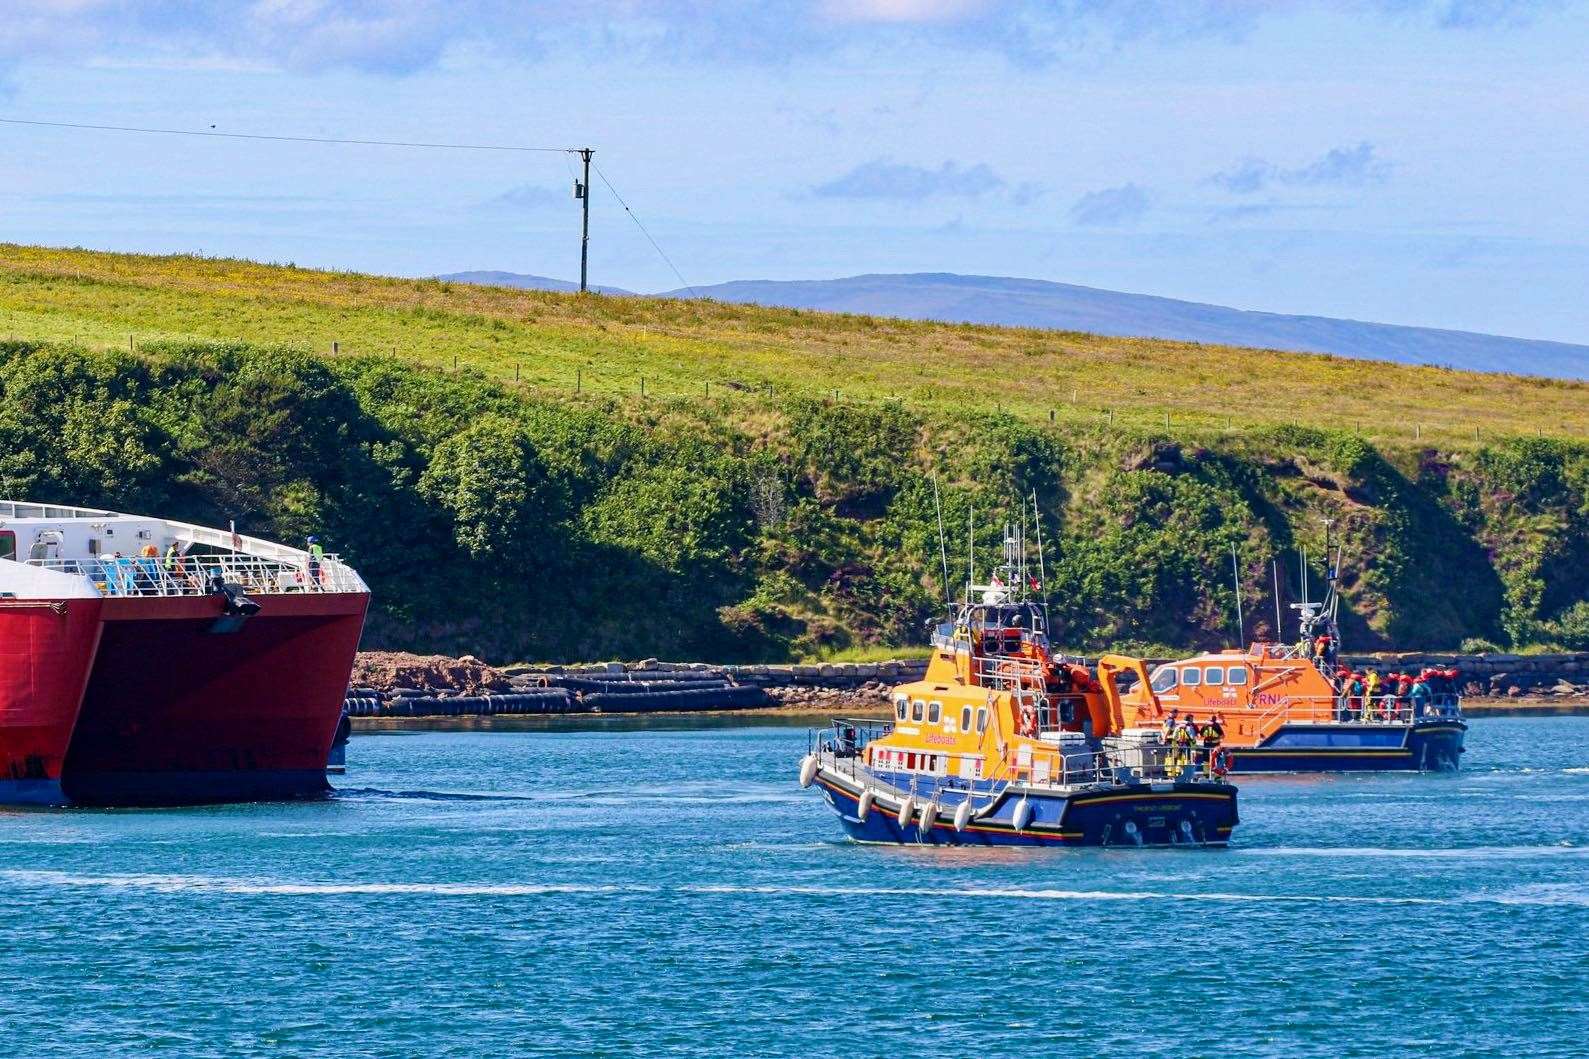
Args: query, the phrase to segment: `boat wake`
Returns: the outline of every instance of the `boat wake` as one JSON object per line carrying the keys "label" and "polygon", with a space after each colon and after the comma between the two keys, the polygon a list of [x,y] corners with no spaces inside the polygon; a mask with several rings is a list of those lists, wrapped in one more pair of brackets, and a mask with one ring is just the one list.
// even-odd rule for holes
{"label": "boat wake", "polygon": [[11,870],[0,872],[0,877],[16,883],[73,888],[137,889],[164,893],[197,892],[229,895],[281,895],[286,896],[357,895],[506,896],[532,896],[556,894],[598,894],[637,890],[656,892],[656,888],[639,888],[600,884],[551,883],[455,883],[433,882],[282,881],[171,874],[85,874],[38,870]]}
{"label": "boat wake", "polygon": [[1382,847],[1281,847],[1232,850],[1233,855],[1270,857],[1281,856],[1347,858],[1469,859],[1512,859],[1545,856],[1561,856],[1576,857],[1589,856],[1589,846],[1559,845],[1483,846],[1425,849]]}
{"label": "boat wake", "polygon": [[1573,884],[1538,884],[1502,891],[1439,897],[1379,895],[1269,894],[1151,890],[1075,890],[1039,888],[870,887],[862,886],[699,884],[668,886],[570,883],[345,881],[298,881],[149,873],[89,874],[49,870],[0,870],[0,878],[23,886],[139,890],[158,893],[199,893],[232,896],[342,896],[346,895],[468,897],[526,897],[568,895],[734,895],[831,898],[866,897],[1069,902],[1163,902],[1293,905],[1442,906],[1489,904],[1571,907],[1589,907],[1589,889]]}
{"label": "boat wake", "polygon": [[454,802],[499,801],[518,802],[547,800],[543,797],[534,795],[491,792],[401,791],[373,788],[336,788],[334,798],[352,800],[361,798]]}

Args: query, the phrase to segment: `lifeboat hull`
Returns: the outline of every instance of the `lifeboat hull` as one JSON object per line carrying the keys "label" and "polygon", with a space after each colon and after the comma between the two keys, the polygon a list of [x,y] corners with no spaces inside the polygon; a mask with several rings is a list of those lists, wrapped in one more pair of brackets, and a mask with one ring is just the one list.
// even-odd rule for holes
{"label": "lifeboat hull", "polygon": [[223,601],[214,596],[101,598],[28,601],[0,607],[0,714],[0,802],[17,804],[123,806],[171,805],[313,797],[328,793],[325,774],[368,601],[366,593],[262,594],[260,612],[239,623],[223,620]]}
{"label": "lifeboat hull", "polygon": [[1415,771],[1457,771],[1468,725],[1453,717],[1435,717],[1408,725],[1379,725],[1367,724],[1335,725],[1285,724],[1259,747],[1227,746],[1231,753],[1233,773],[1246,775],[1303,772]]}
{"label": "lifeboat hull", "polygon": [[[957,846],[1083,846],[1185,848],[1226,846],[1238,821],[1236,787],[1222,783],[1202,783],[1102,785],[1078,791],[1006,790],[998,794],[972,795],[977,812],[961,831],[954,827],[955,811],[965,796],[945,790],[931,821],[922,820],[923,797],[918,796],[907,824],[898,823],[898,809],[910,792],[862,770],[819,767],[814,780],[850,837],[860,842]],[[875,796],[864,818],[859,815],[860,794],[870,788]]]}

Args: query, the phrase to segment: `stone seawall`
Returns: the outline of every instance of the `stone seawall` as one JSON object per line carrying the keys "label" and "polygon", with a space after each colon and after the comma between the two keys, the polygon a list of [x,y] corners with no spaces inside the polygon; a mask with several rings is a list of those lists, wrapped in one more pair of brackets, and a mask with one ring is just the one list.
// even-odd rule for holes
{"label": "stone seawall", "polygon": [[[349,691],[348,708],[352,717],[399,717],[590,713],[686,712],[790,706],[833,712],[874,710],[887,705],[891,687],[924,677],[926,660],[775,665],[716,665],[698,662],[639,661],[560,666],[516,665],[493,669],[473,659],[399,659],[401,666],[384,657],[381,665],[360,665],[361,682]],[[1433,667],[1459,669],[1464,695],[1477,698],[1559,702],[1589,698],[1589,653],[1539,655],[1418,653],[1342,656],[1347,665],[1389,673]]]}
{"label": "stone seawall", "polygon": [[1501,653],[1472,655],[1430,652],[1426,653],[1388,653],[1369,655],[1343,655],[1343,661],[1355,668],[1375,668],[1383,672],[1417,670],[1426,667],[1459,669],[1463,694],[1471,696],[1502,697],[1582,695],[1589,691],[1589,653],[1569,653],[1522,655]]}
{"label": "stone seawall", "polygon": [[[899,683],[920,679],[926,671],[926,660],[898,660],[874,663],[826,663],[775,665],[715,665],[707,663],[675,663],[650,659],[634,663],[610,663],[578,666],[508,667],[504,672],[578,676],[590,673],[702,673],[736,683],[764,687],[774,699],[798,700],[802,692],[882,690]],[[1525,655],[1501,653],[1473,655],[1435,652],[1344,654],[1341,661],[1359,669],[1376,669],[1384,673],[1426,668],[1458,668],[1464,695],[1510,697],[1558,694],[1584,694],[1589,687],[1589,652]],[[1149,664],[1154,666],[1167,659],[1152,659]]]}

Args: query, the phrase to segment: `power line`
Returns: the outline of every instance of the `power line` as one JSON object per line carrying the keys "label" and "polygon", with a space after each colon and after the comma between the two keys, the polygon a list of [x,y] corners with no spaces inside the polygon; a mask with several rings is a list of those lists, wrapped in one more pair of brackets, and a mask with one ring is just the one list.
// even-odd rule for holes
{"label": "power line", "polygon": [[[0,118],[0,124],[20,126],[115,132],[150,135],[165,135],[274,142],[291,142],[340,145],[382,146],[403,148],[561,154],[565,156],[580,155],[587,166],[594,168],[599,178],[681,284],[695,297],[699,296],[601,170],[589,159],[593,149],[588,148],[400,141],[227,132],[223,131],[123,126],[10,118]],[[583,183],[580,187],[584,210],[581,258],[581,290],[585,289],[586,248],[588,244],[589,199],[587,186]]]}
{"label": "power line", "polygon": [[109,131],[128,133],[238,139],[262,141],[378,146],[432,149],[534,153],[578,153],[580,148],[522,146],[516,145],[441,143],[433,142],[395,141],[222,132],[211,130],[195,130],[103,125],[8,118],[0,118],[2,124],[82,130]]}
{"label": "power line", "polygon": [[619,194],[599,167],[592,163],[592,167],[614,198],[631,218],[659,256],[665,262],[684,288],[690,290],[692,297],[700,297],[699,293],[685,279],[667,255],[645,227],[638,217]]}

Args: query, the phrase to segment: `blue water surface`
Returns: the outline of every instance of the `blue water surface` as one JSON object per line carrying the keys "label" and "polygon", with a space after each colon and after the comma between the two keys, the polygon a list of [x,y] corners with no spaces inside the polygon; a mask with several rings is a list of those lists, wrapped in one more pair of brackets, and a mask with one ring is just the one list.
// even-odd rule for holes
{"label": "blue water surface", "polygon": [[1589,1055],[1589,717],[1474,721],[1463,773],[1453,776],[1274,777],[1242,781],[1242,824],[1229,851],[944,850],[851,845],[821,798],[794,782],[807,733],[792,727],[663,727],[355,735],[340,793],[328,802],[161,811],[6,811],[0,818],[0,917],[7,947],[0,972],[0,1049],[7,1055],[503,1056],[525,1054],[684,1055],[1381,1055],[1390,1053],[1550,1056]]}

